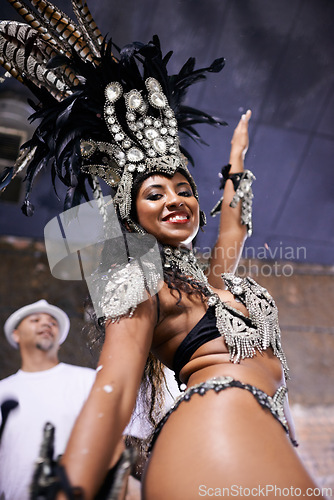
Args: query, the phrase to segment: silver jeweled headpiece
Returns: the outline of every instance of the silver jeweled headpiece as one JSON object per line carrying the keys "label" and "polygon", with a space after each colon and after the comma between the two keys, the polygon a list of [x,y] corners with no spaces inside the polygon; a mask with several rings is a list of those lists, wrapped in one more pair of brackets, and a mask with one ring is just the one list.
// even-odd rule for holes
{"label": "silver jeweled headpiece", "polygon": [[[144,80],[147,91],[146,99],[138,90],[134,89],[127,93],[123,94],[123,88],[119,82],[111,82],[105,89],[106,102],[104,108],[104,119],[111,136],[111,142],[107,143],[90,140],[81,140],[81,152],[83,159],[83,170],[101,177],[111,186],[117,190],[113,200],[122,220],[132,223],[130,216],[132,201],[131,195],[134,178],[139,173],[161,173],[173,176],[178,169],[184,173],[190,182],[196,198],[198,199],[197,187],[186,165],[188,159],[180,152],[177,121],[159,82],[153,76]],[[123,96],[126,108],[125,117],[128,129],[131,133],[127,134],[117,117],[116,102]],[[94,164],[94,152],[104,153],[108,158],[105,167]],[[85,164],[86,159],[93,161],[93,165]],[[157,111],[154,115],[148,112],[152,109]]]}

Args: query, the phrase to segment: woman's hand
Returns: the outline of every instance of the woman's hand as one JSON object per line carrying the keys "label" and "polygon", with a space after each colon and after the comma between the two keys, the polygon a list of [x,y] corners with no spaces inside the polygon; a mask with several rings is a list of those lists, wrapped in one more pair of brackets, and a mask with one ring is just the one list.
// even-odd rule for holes
{"label": "woman's hand", "polygon": [[245,156],[248,149],[249,141],[248,128],[248,124],[252,114],[251,110],[249,110],[244,114],[242,115],[240,120],[237,126],[234,131],[231,142],[230,160],[229,162],[232,166],[231,174],[234,171],[239,171],[243,166],[243,161]]}

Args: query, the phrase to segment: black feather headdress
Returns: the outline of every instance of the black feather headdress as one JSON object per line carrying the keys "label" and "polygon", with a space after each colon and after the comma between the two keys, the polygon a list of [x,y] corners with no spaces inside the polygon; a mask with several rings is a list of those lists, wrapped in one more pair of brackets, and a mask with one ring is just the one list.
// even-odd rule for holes
{"label": "black feather headdress", "polygon": [[53,186],[57,177],[67,186],[64,209],[68,209],[80,203],[82,197],[88,200],[87,185],[91,187],[95,196],[99,196],[99,176],[116,189],[115,199],[122,219],[130,222],[129,194],[135,175],[147,168],[151,171],[163,171],[171,174],[178,168],[187,170],[185,156],[193,163],[191,156],[179,143],[178,132],[183,132],[195,141],[202,141],[194,126],[201,123],[221,125],[226,123],[201,111],[182,104],[189,86],[206,78],[207,72],[218,72],[224,67],[224,58],[217,59],[208,67],[195,70],[195,58],[189,58],[177,75],[168,75],[167,67],[172,51],[163,57],[157,35],[147,44],[135,42],[120,49],[101,35],[84,0],[71,0],[76,20],[76,24],[56,7],[46,0],[30,0],[31,7],[21,0],[8,0],[26,22],[0,21],[0,63],[8,73],[26,85],[37,99],[37,103],[30,102],[34,110],[29,120],[39,122],[32,138],[22,146],[22,151],[14,166],[6,170],[0,177],[0,190],[5,188],[16,173],[26,168],[26,196],[22,210],[27,215],[32,215],[34,209],[28,199],[36,176],[44,168],[50,169]]}

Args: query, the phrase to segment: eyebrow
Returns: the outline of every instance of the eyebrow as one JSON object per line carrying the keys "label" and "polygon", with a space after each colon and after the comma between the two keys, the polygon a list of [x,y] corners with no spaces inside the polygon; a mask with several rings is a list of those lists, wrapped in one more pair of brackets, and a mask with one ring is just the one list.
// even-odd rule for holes
{"label": "eyebrow", "polygon": [[[146,191],[147,191],[152,188],[159,188],[163,189],[164,186],[160,184],[153,184],[148,186],[145,188],[142,194],[145,195]],[[191,187],[189,183],[185,181],[180,181],[182,182],[177,183],[176,187],[185,186],[189,187],[191,190]]]}

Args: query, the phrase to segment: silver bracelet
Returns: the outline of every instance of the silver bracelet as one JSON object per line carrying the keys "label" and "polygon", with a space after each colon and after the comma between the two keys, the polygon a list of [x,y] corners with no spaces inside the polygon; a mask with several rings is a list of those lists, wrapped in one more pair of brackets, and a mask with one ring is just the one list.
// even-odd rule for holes
{"label": "silver bracelet", "polygon": [[[236,191],[230,204],[230,207],[235,208],[241,200],[241,223],[247,226],[247,235],[251,237],[252,231],[252,199],[253,201],[252,182],[256,179],[253,173],[249,169],[239,173],[228,174],[232,165],[228,165],[222,168],[222,176],[223,178],[221,184],[220,189],[224,188],[227,179],[231,179],[235,190]],[[222,204],[223,197],[220,199],[210,212],[211,216],[215,216],[220,212]]]}

